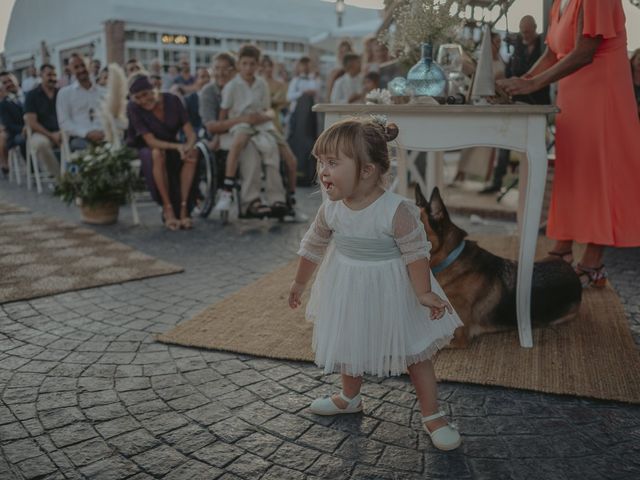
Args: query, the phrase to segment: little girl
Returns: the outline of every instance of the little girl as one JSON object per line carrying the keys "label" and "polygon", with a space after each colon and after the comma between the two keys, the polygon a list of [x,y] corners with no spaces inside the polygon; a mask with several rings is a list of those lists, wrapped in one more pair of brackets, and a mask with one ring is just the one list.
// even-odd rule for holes
{"label": "little girl", "polygon": [[[342,393],[312,401],[310,409],[314,414],[327,415],[361,412],[363,408],[360,392],[363,374],[380,376],[401,375],[408,369],[419,400],[424,426],[435,447],[444,450],[456,449],[461,443],[460,433],[446,422],[438,408],[436,378],[430,357],[452,340],[454,330],[462,325],[430,271],[428,262],[430,248],[418,208],[403,197],[382,188],[382,178],[389,168],[388,142],[396,138],[399,129],[393,124],[384,126],[371,120],[346,119],[333,125],[322,133],[314,146],[313,153],[318,161],[318,175],[328,199],[322,204],[312,225],[302,240],[296,277],[291,286],[288,300],[291,308],[301,306],[301,296],[317,265],[322,263],[313,287],[306,314],[314,322],[313,345],[317,365],[324,368],[325,373],[340,372],[342,376]],[[333,241],[323,262],[323,257],[332,239]]]}

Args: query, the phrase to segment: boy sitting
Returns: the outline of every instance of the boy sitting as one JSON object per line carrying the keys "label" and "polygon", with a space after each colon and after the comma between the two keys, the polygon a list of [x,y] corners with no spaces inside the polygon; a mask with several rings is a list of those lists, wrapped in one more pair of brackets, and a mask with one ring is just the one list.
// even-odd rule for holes
{"label": "boy sitting", "polygon": [[[223,120],[253,113],[267,113],[272,116],[269,88],[265,80],[256,76],[260,58],[260,50],[252,45],[245,45],[240,48],[238,55],[238,75],[223,88],[219,120]],[[291,204],[295,204],[294,195],[295,191],[297,162],[295,157],[284,139],[277,131],[272,121],[268,121],[254,126],[246,123],[235,124],[229,131],[233,136],[233,141],[227,157],[223,190],[215,207],[216,211],[229,211],[235,179],[238,166],[238,159],[240,154],[252,137],[256,136],[256,142],[259,150],[265,151],[269,148],[258,136],[266,133],[274,140],[277,145],[279,153],[286,163],[289,177],[289,197]],[[277,216],[289,213],[289,207],[281,202],[276,202],[271,207],[273,215]]]}

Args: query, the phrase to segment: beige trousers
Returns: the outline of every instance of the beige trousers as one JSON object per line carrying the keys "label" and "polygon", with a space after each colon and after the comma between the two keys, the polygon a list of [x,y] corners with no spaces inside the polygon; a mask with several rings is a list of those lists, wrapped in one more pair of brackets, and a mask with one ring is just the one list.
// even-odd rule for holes
{"label": "beige trousers", "polygon": [[53,149],[53,145],[50,139],[43,135],[37,132],[34,132],[31,137],[32,148],[35,152],[36,160],[43,164],[48,172],[58,180],[60,177],[60,163],[54,153]]}
{"label": "beige trousers", "polygon": [[[241,210],[243,215],[251,202],[261,198],[262,178],[263,165],[260,154],[253,143],[249,142],[239,156],[239,170],[241,178]],[[275,201],[282,202],[286,202],[285,191],[281,175],[279,170],[279,166],[265,165],[264,198],[268,205],[272,205]]]}

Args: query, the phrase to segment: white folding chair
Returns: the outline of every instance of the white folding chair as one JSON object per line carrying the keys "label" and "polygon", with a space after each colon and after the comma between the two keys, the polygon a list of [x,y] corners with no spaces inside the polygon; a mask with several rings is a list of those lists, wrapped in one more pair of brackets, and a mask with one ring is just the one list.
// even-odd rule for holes
{"label": "white folding chair", "polygon": [[60,157],[60,166],[61,170],[60,172],[62,176],[67,170],[67,166],[70,160],[71,152],[69,142],[69,136],[66,131],[60,129],[61,136]]}
{"label": "white folding chair", "polygon": [[20,165],[24,160],[19,146],[15,146],[8,151],[9,171],[9,181],[15,181],[17,185],[21,185],[21,170]]}
{"label": "white folding chair", "polygon": [[32,180],[31,176],[33,171],[37,192],[38,194],[42,194],[42,182],[38,158],[35,149],[33,148],[32,137],[33,132],[29,125],[26,125],[27,136],[26,149],[27,188],[31,191],[32,184]]}

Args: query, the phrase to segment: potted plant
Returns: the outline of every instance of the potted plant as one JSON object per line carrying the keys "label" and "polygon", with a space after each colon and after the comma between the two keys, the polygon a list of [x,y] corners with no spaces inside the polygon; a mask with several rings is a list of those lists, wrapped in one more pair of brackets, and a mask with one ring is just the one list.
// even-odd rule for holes
{"label": "potted plant", "polygon": [[138,188],[140,181],[139,174],[131,167],[131,161],[138,159],[135,151],[127,147],[114,147],[108,143],[103,145],[91,146],[87,149],[74,153],[71,157],[66,170],[55,190],[55,194],[69,204],[75,201],[81,208],[82,220],[87,223],[98,224],[111,224],[117,222],[119,206],[126,203],[134,189]]}

